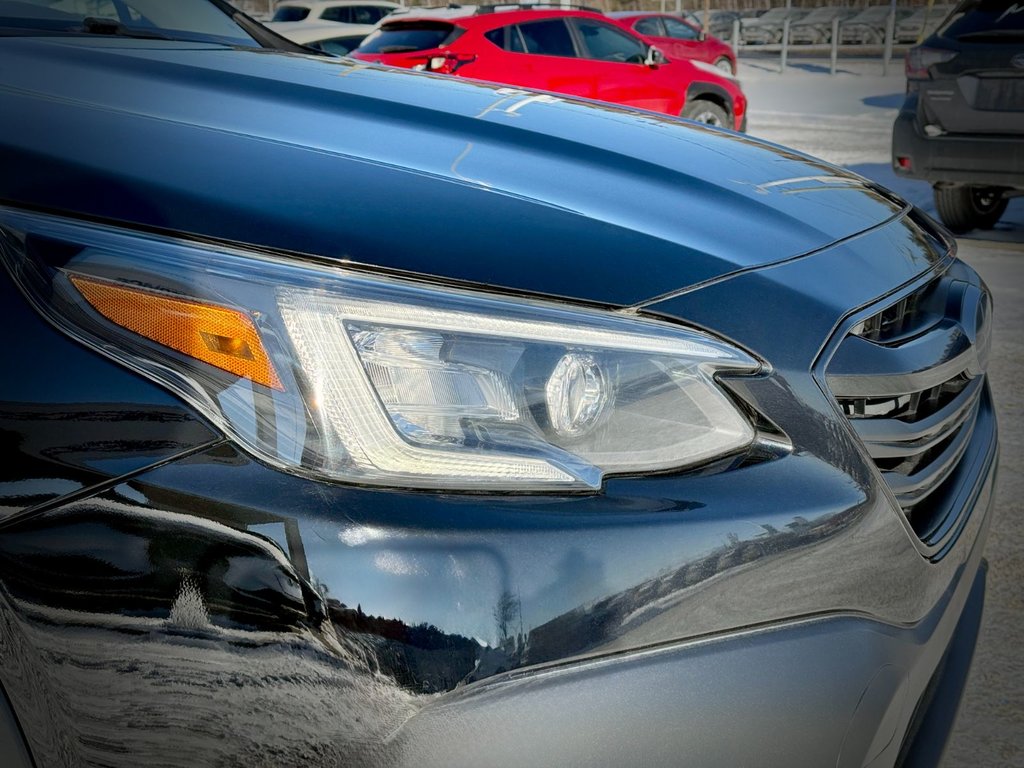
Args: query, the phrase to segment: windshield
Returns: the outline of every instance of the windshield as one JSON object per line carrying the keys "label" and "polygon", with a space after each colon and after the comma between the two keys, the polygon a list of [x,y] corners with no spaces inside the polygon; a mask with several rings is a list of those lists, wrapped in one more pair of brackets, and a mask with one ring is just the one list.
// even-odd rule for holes
{"label": "windshield", "polygon": [[823,7],[813,11],[802,21],[830,21],[834,18],[839,17],[848,17],[852,15],[852,11],[845,7]]}
{"label": "windshield", "polygon": [[885,19],[889,14],[891,10],[889,6],[876,6],[863,11],[855,18],[859,21],[868,21]]}
{"label": "windshield", "polygon": [[959,5],[954,13],[946,22],[938,34],[949,39],[963,39],[983,42],[987,40],[998,40],[1002,38],[1017,40],[1024,39],[1024,2],[1014,3],[996,0],[973,0]]}
{"label": "windshield", "polygon": [[279,6],[273,16],[272,21],[277,22],[294,22],[301,21],[307,18],[310,12],[309,8],[298,6]]}
{"label": "windshield", "polygon": [[369,35],[358,48],[358,52],[363,53],[385,54],[426,50],[438,48],[454,39],[452,34],[463,32],[451,24],[443,22],[422,21],[387,24]]}
{"label": "windshield", "polygon": [[941,19],[947,15],[951,10],[951,6],[943,5],[933,5],[935,6],[921,8],[914,12],[906,21],[919,22],[927,19],[936,20]]}
{"label": "windshield", "polygon": [[207,0],[53,0],[0,0],[0,34],[37,33],[59,35],[92,34],[219,43],[257,47],[258,43],[239,26],[221,6]]}

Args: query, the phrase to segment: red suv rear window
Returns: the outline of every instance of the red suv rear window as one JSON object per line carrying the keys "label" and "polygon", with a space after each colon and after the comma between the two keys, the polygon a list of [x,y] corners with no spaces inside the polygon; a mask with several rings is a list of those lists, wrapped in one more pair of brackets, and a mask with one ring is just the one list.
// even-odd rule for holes
{"label": "red suv rear window", "polygon": [[462,34],[464,30],[448,22],[426,21],[393,22],[385,25],[367,37],[359,48],[359,52],[380,54],[397,53],[433,49],[449,44]]}

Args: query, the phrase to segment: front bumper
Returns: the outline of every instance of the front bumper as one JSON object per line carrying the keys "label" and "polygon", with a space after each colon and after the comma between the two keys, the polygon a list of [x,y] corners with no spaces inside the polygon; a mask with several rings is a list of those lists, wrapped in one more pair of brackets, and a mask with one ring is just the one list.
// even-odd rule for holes
{"label": "front bumper", "polygon": [[[985,185],[1024,188],[1024,143],[1018,135],[961,135],[949,134],[932,137],[926,136],[919,127],[915,100],[913,108],[904,107],[894,123],[892,144],[893,168],[896,175],[939,183]],[[902,157],[910,158],[911,169],[902,168],[897,160]]]}
{"label": "front bumper", "polygon": [[803,26],[792,28],[790,34],[790,43],[798,45],[809,44],[819,44],[828,41],[828,37],[830,33],[816,26]]}
{"label": "front bumper", "polygon": [[[919,620],[908,626],[875,619],[855,606],[723,632],[701,630],[771,605],[798,592],[831,594],[836,586],[804,575],[823,553],[812,546],[787,549],[770,537],[720,547],[686,567],[664,572],[611,599],[577,593],[578,608],[522,636],[519,610],[512,611],[510,637],[483,650],[462,635],[378,615],[369,565],[343,562],[368,549],[377,572],[408,592],[408,604],[435,605],[435,596],[421,590],[460,590],[466,602],[506,591],[528,608],[540,597],[524,582],[530,568],[543,572],[552,559],[564,582],[548,584],[553,601],[588,585],[607,588],[615,551],[658,556],[653,538],[682,545],[672,518],[708,519],[697,507],[673,513],[653,497],[647,502],[661,514],[633,509],[634,531],[593,517],[567,531],[564,514],[523,506],[526,527],[539,527],[518,546],[503,520],[478,521],[479,509],[449,509],[449,533],[424,528],[399,508],[392,511],[394,535],[307,514],[282,539],[298,537],[304,558],[349,609],[334,602],[334,631],[324,633],[307,626],[231,626],[173,608],[170,619],[63,607],[37,594],[30,600],[8,576],[4,647],[22,649],[22,659],[4,658],[5,680],[38,765],[63,765],[61,753],[105,764],[243,765],[270,753],[278,764],[388,766],[625,766],[676,766],[682,756],[702,766],[891,766],[902,749],[939,758],[966,675],[942,674],[965,666],[973,649],[984,590],[983,550],[993,497],[996,455],[993,433],[977,447],[986,457],[968,505],[973,508],[953,547],[939,563],[928,563],[914,551],[900,552],[880,510],[820,544],[831,553],[835,581],[867,577],[883,594],[893,590],[891,561],[928,568],[938,598]],[[220,448],[110,491],[103,503],[123,508],[136,493],[161,502],[161,530],[168,537],[184,503],[202,509],[210,500],[171,492],[180,482],[201,488],[231,462],[252,480],[264,473]],[[275,487],[264,478],[248,495],[265,495],[268,508],[319,506],[312,496],[295,497],[296,486]],[[233,512],[254,520],[250,529],[268,531],[274,518],[247,505]],[[845,569],[842,550],[859,560],[859,576]],[[325,549],[340,563],[335,573],[323,566]],[[547,661],[515,669],[522,654]],[[367,511],[356,504],[343,511],[357,521]],[[693,636],[684,642],[662,642],[682,630]],[[411,629],[428,641],[410,639]]]}
{"label": "front bumper", "polygon": [[[758,349],[774,348],[772,373],[729,383],[738,397],[775,419],[796,450],[768,442],[744,465],[692,473],[608,480],[601,494],[570,496],[484,496],[386,491],[314,482],[274,470],[219,442],[44,504],[10,521],[0,537],[0,677],[38,765],[95,764],[463,765],[705,765],[890,765],[952,639],[978,571],[989,518],[997,444],[994,419],[975,429],[965,456],[955,528],[938,552],[926,552],[809,365],[822,355],[822,343],[853,320],[849,308],[877,304],[895,287],[953,267],[934,234],[897,216],[890,223],[818,254],[736,276],[650,304],[646,312],[690,319]],[[85,447],[95,426],[66,419],[67,442]],[[821,292],[822,263],[839,291]]]}
{"label": "front bumper", "polygon": [[444,706],[426,711],[407,722],[397,740],[402,755],[420,766],[627,765],[635,755],[643,755],[644,766],[679,766],[680,760],[713,766],[892,766],[902,753],[920,768],[939,764],[958,706],[978,634],[984,597],[986,568],[977,547],[951,594],[921,624],[905,630],[850,616],[807,621],[597,661],[501,681],[452,698]]}

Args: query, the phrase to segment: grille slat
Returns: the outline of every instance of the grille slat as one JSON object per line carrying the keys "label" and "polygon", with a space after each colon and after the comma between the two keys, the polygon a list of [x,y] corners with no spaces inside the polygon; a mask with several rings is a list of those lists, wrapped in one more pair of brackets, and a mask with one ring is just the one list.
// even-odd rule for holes
{"label": "grille slat", "polygon": [[[911,474],[904,474],[897,472],[884,472],[883,476],[902,506],[907,509],[917,505],[938,489],[946,478],[952,473],[967,447],[972,430],[963,428],[957,431],[946,447],[934,458],[927,462],[924,468]],[[973,426],[976,410],[971,413],[970,426]]]}
{"label": "grille slat", "polygon": [[921,391],[923,400],[931,396],[928,390],[942,385],[966,369],[976,356],[971,340],[957,323],[948,320],[898,345],[882,345],[856,337],[847,337],[830,364],[827,378],[832,394],[839,398],[858,397],[877,398],[902,396]]}
{"label": "grille slat", "polygon": [[[979,394],[983,378],[973,378],[962,391],[961,396],[954,399],[925,418],[917,418],[919,409],[913,406],[913,398],[904,418],[867,419],[856,423],[857,432],[867,445],[873,458],[879,458],[923,451],[946,438],[968,418]],[[890,453],[886,452],[890,446],[894,450]]]}

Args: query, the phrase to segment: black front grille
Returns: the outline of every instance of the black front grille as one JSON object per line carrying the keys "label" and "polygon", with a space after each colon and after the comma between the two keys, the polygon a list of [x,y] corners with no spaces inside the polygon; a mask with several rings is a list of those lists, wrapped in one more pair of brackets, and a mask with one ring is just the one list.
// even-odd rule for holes
{"label": "black front grille", "polygon": [[897,339],[908,330],[918,328],[927,322],[927,309],[930,305],[929,300],[938,286],[933,283],[908,295],[881,311],[874,314],[857,324],[851,333],[871,341],[888,343]]}
{"label": "black front grille", "polygon": [[981,286],[948,277],[940,278],[861,319],[841,341],[827,369],[825,377],[842,412],[847,417],[914,528],[923,539],[941,525],[947,512],[935,500],[946,496],[941,491],[954,475],[972,436],[985,386],[984,361],[988,347],[989,300]]}

